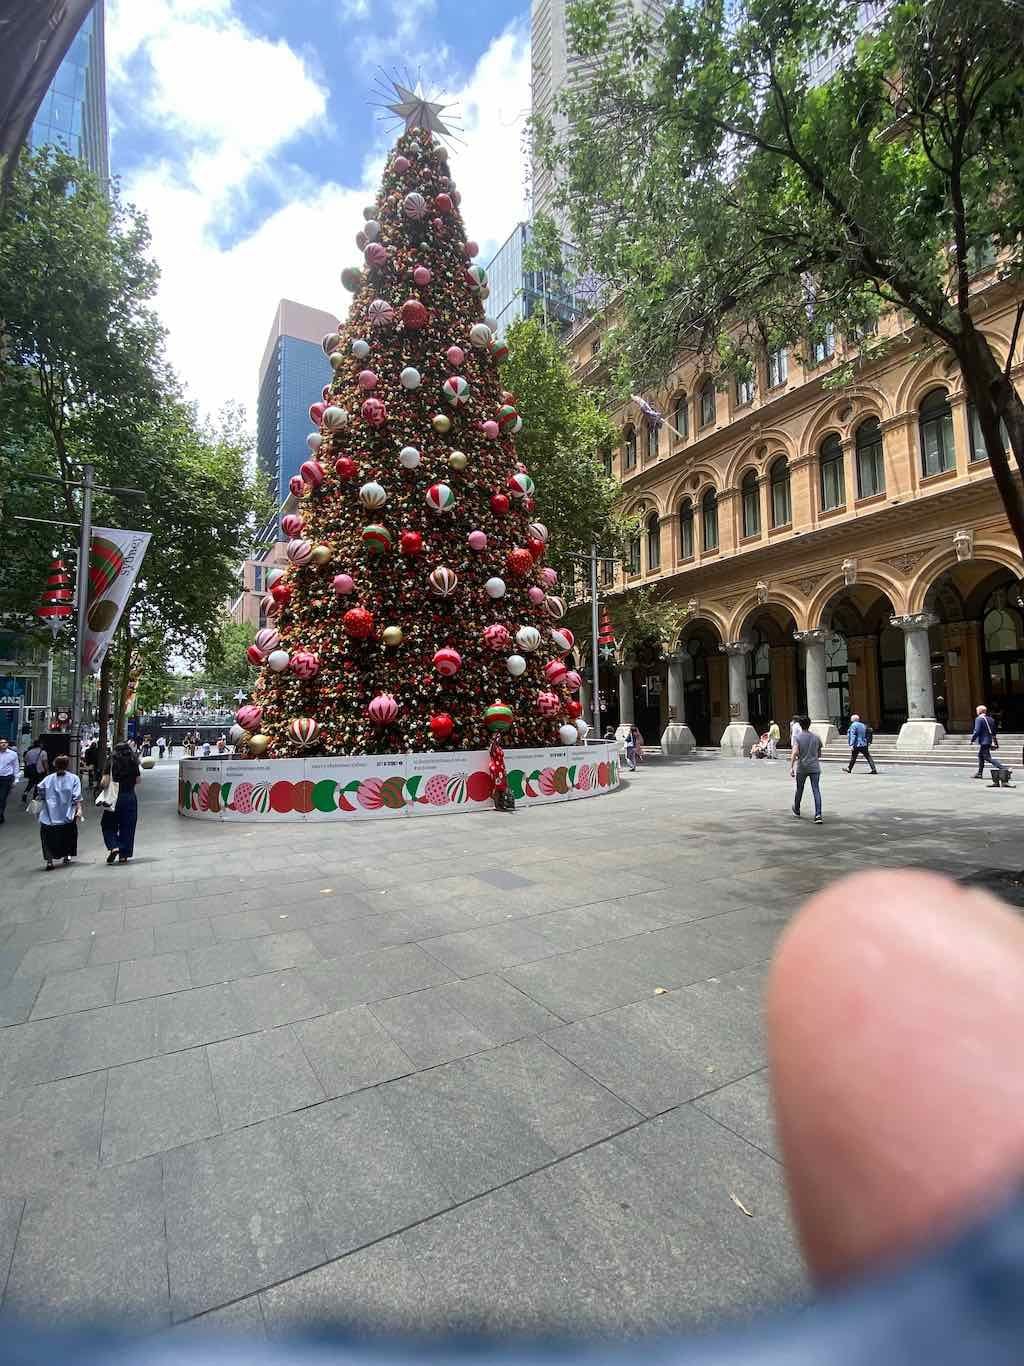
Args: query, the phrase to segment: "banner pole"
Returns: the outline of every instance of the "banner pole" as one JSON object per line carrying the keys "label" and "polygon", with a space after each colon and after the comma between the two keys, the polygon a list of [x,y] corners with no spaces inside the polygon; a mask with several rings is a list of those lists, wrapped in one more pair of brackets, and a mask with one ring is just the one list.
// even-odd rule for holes
{"label": "banner pole", "polygon": [[77,594],[77,617],[70,743],[72,767],[72,772],[79,773],[81,749],[81,727],[84,674],[84,650],[88,596],[89,562],[92,528],[92,496],[94,484],[94,467],[90,464],[85,464],[82,471],[82,516],[80,534]]}

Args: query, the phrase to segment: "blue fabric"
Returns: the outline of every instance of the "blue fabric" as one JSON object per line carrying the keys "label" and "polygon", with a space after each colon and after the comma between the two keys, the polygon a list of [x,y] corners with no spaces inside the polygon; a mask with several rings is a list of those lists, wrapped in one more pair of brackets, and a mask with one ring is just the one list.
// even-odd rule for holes
{"label": "blue fabric", "polygon": [[977,772],[979,776],[983,774],[985,764],[989,763],[995,771],[1003,771],[1006,767],[1001,761],[992,754],[990,743],[984,743],[979,746],[978,759],[979,759]]}
{"label": "blue fabric", "polygon": [[58,773],[54,772],[41,782],[36,793],[45,803],[39,814],[39,822],[44,825],[64,825],[73,820],[76,804],[81,800],[82,792],[80,778],[70,773]]}
{"label": "blue fabric", "polygon": [[127,858],[132,857],[134,852],[134,841],[138,815],[138,805],[135,790],[119,790],[115,810],[117,824],[117,847],[121,856]]}
{"label": "blue fabric", "polygon": [[794,804],[794,810],[799,812],[806,781],[809,779],[811,786],[814,801],[815,815],[818,816],[822,814],[822,808],[820,788],[820,771],[802,772],[798,770],[796,777],[796,786]]}
{"label": "blue fabric", "polygon": [[14,779],[8,776],[0,777],[0,816],[4,816],[8,798]]}
{"label": "blue fabric", "polygon": [[971,742],[989,746],[996,733],[996,726],[988,716],[977,716],[971,736]]}
{"label": "blue fabric", "polygon": [[848,744],[851,749],[856,748],[864,748],[867,744],[867,733],[865,724],[859,720],[851,723],[848,730],[847,735]]}
{"label": "blue fabric", "polygon": [[101,816],[101,830],[105,846],[109,852],[118,849],[118,822],[116,810],[103,809]]}

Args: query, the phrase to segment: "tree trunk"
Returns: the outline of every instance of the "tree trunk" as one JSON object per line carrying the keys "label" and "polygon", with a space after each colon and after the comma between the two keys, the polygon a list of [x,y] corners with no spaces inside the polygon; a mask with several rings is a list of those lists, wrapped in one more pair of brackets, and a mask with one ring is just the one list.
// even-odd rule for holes
{"label": "tree trunk", "polygon": [[108,730],[110,718],[112,655],[109,649],[104,656],[101,666],[99,680],[98,714],[99,732],[99,772],[102,772],[108,758]]}
{"label": "tree trunk", "polygon": [[126,740],[126,728],[125,719],[127,696],[130,685],[132,662],[132,639],[127,617],[123,617],[121,628],[121,654],[116,705],[114,736],[116,742]]}
{"label": "tree trunk", "polygon": [[1024,471],[1024,407],[1012,386],[1006,380],[987,339],[975,326],[971,318],[964,318],[958,355],[968,398],[973,402],[988,455],[991,469],[1021,554],[1024,559],[1024,488],[1010,465],[1004,445],[1000,422],[1005,422],[1017,463]]}

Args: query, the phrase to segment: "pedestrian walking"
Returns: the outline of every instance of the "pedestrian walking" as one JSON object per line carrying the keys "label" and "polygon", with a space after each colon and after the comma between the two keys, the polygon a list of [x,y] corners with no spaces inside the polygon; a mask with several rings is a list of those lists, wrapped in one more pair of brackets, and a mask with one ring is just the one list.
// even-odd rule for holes
{"label": "pedestrian walking", "polygon": [[873,738],[873,730],[863,722],[858,714],[854,713],[851,717],[847,735],[847,739],[850,750],[850,761],[846,770],[849,774],[853,769],[858,757],[863,755],[869,766],[871,773],[877,775],[877,769],[870,752],[870,745]]}
{"label": "pedestrian walking", "polygon": [[40,738],[35,738],[24,756],[24,773],[26,781],[22,796],[22,804],[26,805],[35,791],[38,784],[47,773],[49,769],[49,761],[47,753],[42,746]]}
{"label": "pedestrian walking", "polygon": [[5,810],[10,791],[17,778],[20,766],[19,760],[16,748],[10,746],[6,738],[0,736],[0,823],[5,823]]}
{"label": "pedestrian walking", "polygon": [[795,791],[792,809],[794,817],[800,818],[800,809],[805,785],[809,778],[813,796],[815,810],[814,823],[822,824],[822,805],[820,787],[820,766],[821,742],[820,737],[810,730],[810,717],[803,717],[799,719],[800,729],[793,742],[790,758],[790,775],[795,778]]}
{"label": "pedestrian walking", "polygon": [[101,820],[101,828],[108,853],[107,864],[126,863],[134,856],[134,845],[138,814],[136,788],[141,779],[140,766],[130,746],[123,742],[116,746],[105,776],[110,786],[116,784],[117,790],[110,820],[105,813]]}
{"label": "pedestrian walking", "polygon": [[781,739],[781,731],[777,722],[773,718],[770,722],[767,734],[768,738],[768,757],[773,760],[777,758],[777,746]]}
{"label": "pedestrian walking", "polygon": [[161,735],[157,741],[158,756],[161,761],[164,759],[166,744],[165,737]]}
{"label": "pedestrian walking", "polygon": [[628,768],[632,771],[636,771],[637,765],[637,754],[636,733],[635,727],[631,726],[627,729],[624,739],[624,755]]}
{"label": "pedestrian walking", "polygon": [[1008,786],[1012,773],[1001,761],[992,754],[992,749],[998,749],[997,726],[995,721],[988,713],[986,706],[980,704],[976,709],[976,719],[970,742],[978,745],[978,771],[972,776],[976,779],[983,779],[985,763],[989,763],[992,769],[992,778],[993,786]]}
{"label": "pedestrian walking", "polygon": [[82,787],[79,777],[69,771],[69,757],[60,754],[55,760],[54,771],[39,781],[33,805],[39,804],[38,815],[42,851],[47,871],[52,870],[58,858],[67,866],[78,853],[78,822],[82,820]]}
{"label": "pedestrian walking", "polygon": [[799,717],[793,717],[790,722],[790,737],[791,743],[795,741],[797,737],[801,732],[803,728]]}

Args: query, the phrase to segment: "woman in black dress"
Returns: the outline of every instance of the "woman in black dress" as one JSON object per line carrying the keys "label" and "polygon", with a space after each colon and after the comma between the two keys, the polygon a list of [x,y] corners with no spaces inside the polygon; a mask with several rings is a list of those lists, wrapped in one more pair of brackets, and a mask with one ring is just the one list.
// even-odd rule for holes
{"label": "woman in black dress", "polygon": [[135,835],[138,815],[136,788],[141,776],[139,763],[131,747],[124,741],[115,747],[110,766],[110,777],[118,786],[118,794],[111,820],[105,816],[106,825],[104,836],[108,849],[107,864],[113,864],[116,860],[121,864],[127,863],[133,856]]}

